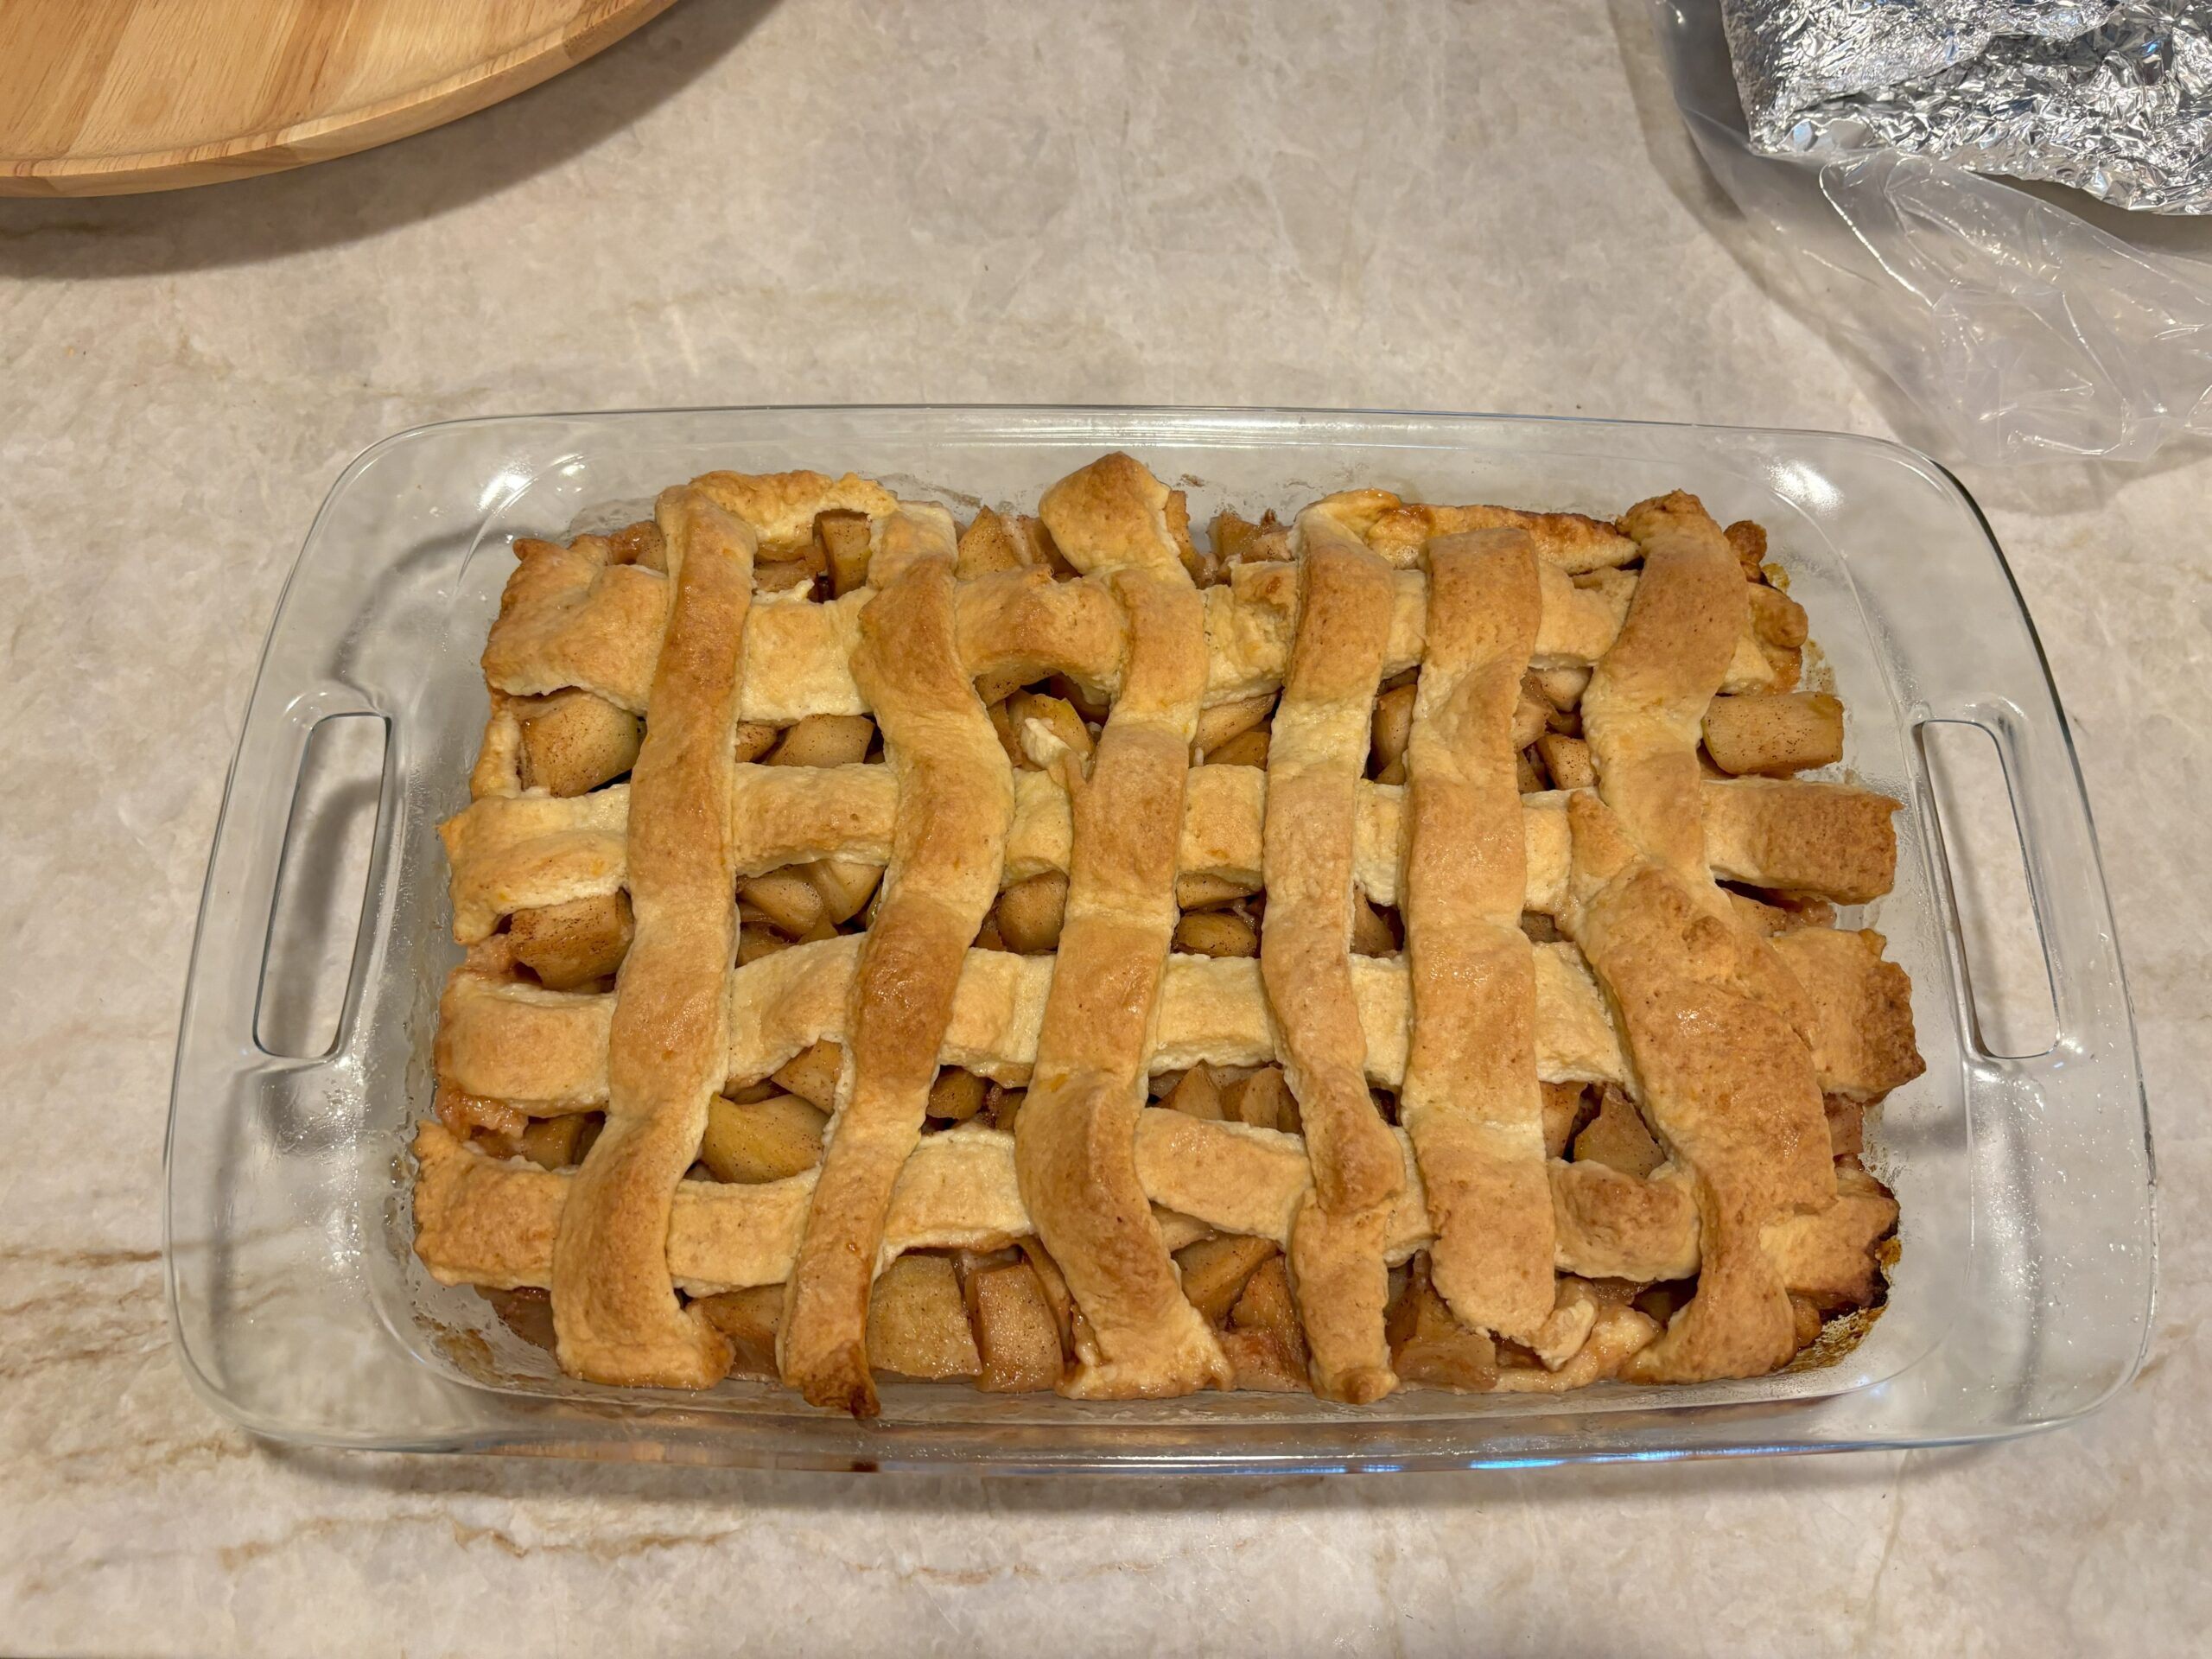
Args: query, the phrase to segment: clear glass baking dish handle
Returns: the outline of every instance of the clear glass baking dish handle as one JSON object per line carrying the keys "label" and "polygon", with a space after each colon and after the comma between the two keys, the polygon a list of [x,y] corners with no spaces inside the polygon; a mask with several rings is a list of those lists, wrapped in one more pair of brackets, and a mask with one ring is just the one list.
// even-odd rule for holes
{"label": "clear glass baking dish handle", "polygon": [[[168,1146],[164,1217],[171,1313],[186,1375],[209,1401],[248,1427],[283,1437],[305,1421],[334,1425],[363,1414],[346,1378],[365,1374],[385,1337],[366,1296],[340,1300],[327,1294],[333,1230],[347,1212],[337,1198],[359,1185],[358,1021],[373,966],[397,816],[399,761],[392,717],[361,689],[329,677],[327,667],[280,651],[275,633],[227,782],[203,897],[181,1027]],[[307,1055],[275,1052],[257,1032],[288,855],[298,842],[302,776],[318,732],[334,720],[365,716],[375,720],[383,742],[358,910],[348,900],[321,942],[327,962],[347,963],[329,1041]],[[353,1355],[354,1363],[318,1368],[304,1356]]]}
{"label": "clear glass baking dish handle", "polygon": [[[356,687],[326,681],[293,696],[245,733],[231,778],[203,906],[201,945],[222,972],[194,976],[194,994],[213,996],[217,1006],[196,1010],[198,1028],[218,1041],[236,1041],[238,1056],[252,1069],[321,1065],[344,1053],[365,983],[372,918],[391,839],[385,833],[394,786],[389,716]],[[308,774],[319,737],[355,720],[375,723],[375,812],[369,825],[365,878],[337,893],[302,890],[301,880],[327,883],[331,873],[309,867],[290,882],[295,859],[305,862],[308,841],[333,779]],[[312,971],[312,957],[346,964],[330,1036],[308,1049],[270,1041],[266,1008],[275,973]],[[334,901],[340,907],[334,913],[317,913],[316,906]]]}
{"label": "clear glass baking dish handle", "polygon": [[[2152,1169],[2132,1015],[2106,881],[2076,754],[2055,695],[2030,705],[2005,697],[1922,687],[1930,703],[1917,717],[1922,821],[1934,827],[1946,880],[1958,849],[1936,805],[1926,744],[1930,728],[1949,722],[1976,728],[1993,741],[2011,798],[2026,887],[2050,989],[2053,1039],[2041,1052],[2017,1057],[1988,1052],[1972,1003],[1966,944],[1955,901],[1944,946],[1951,954],[1972,1150],[1976,1267],[1959,1334],[1968,1351],[1985,1340],[2015,1350],[2010,1414],[2019,1426],[2070,1420],[2123,1384],[2138,1370],[2152,1327],[2153,1214],[2139,1199]],[[2143,1257],[2140,1300],[2110,1294],[2115,1255]],[[2135,1147],[2135,1154],[2115,1160],[2114,1146]]]}

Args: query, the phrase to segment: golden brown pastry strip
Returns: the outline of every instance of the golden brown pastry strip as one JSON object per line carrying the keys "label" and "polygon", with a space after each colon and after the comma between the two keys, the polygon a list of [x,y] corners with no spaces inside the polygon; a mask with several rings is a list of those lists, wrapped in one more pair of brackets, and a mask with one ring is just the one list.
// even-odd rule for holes
{"label": "golden brown pastry strip", "polygon": [[1315,509],[1332,518],[1391,564],[1403,569],[1418,562],[1429,542],[1449,536],[1499,529],[1519,531],[1544,564],[1567,572],[1586,572],[1625,565],[1637,556],[1637,544],[1611,524],[1573,512],[1526,511],[1490,505],[1452,505],[1408,502],[1387,491],[1370,489],[1339,493],[1322,499]]}
{"label": "golden brown pastry strip", "polygon": [[1065,476],[1047,489],[1039,501],[1039,516],[1069,563],[1086,575],[1109,575],[1128,569],[1148,570],[1166,579],[1181,568],[1176,536],[1170,521],[1171,493],[1143,465],[1125,453],[1114,451]]}
{"label": "golden brown pastry strip", "polygon": [[1111,587],[1128,618],[1128,647],[1118,697],[1098,740],[1089,780],[1073,776],[1073,834],[1065,918],[1027,1099],[1018,1119],[1017,1161],[1021,1189],[1039,1237],[1058,1263],[1088,1326],[1063,1391],[1079,1398],[1155,1397],[1232,1384],[1235,1376],[1205,1323],[1186,1300],[1137,1174],[1135,1145],[1162,976],[1177,918],[1173,887],[1189,759],[1204,684],[1204,609],[1162,527],[1152,537],[1151,498],[1166,490],[1127,457],[1110,457],[1059,485],[1045,500],[1045,515],[1065,553],[1083,569],[1117,565]]}
{"label": "golden brown pastry strip", "polygon": [[519,563],[506,583],[481,659],[486,679],[493,690],[516,696],[536,696],[575,686],[588,689],[635,714],[645,711],[667,620],[669,583],[660,573],[610,562],[611,547],[602,537],[580,537],[568,548],[528,540],[515,543]]}
{"label": "golden brown pastry strip", "polygon": [[1774,948],[1806,993],[1813,1011],[1812,1058],[1822,1090],[1867,1100],[1877,1099],[1922,1074],[1925,1065],[1916,1046],[1909,977],[1902,968],[1882,958],[1885,942],[1878,931],[1802,927],[1775,938]]}
{"label": "golden brown pastry strip", "polygon": [[[553,991],[503,977],[503,938],[478,948],[496,959],[455,971],[442,1000],[436,1065],[441,1084],[464,1094],[524,1103],[534,1116],[596,1110],[606,1098],[605,1056],[610,998]],[[817,1040],[845,1040],[849,997],[861,941],[849,936],[793,946],[740,967],[733,979],[728,1085],[751,1084]],[[1157,1039],[1148,1064],[1154,1076],[1203,1063],[1238,1067],[1272,1064],[1282,1058],[1256,961],[1174,955],[1162,976]],[[1053,961],[979,948],[966,953],[938,1060],[1013,1086],[1027,1084],[1034,1060]],[[1557,942],[1535,948],[1537,1070],[1543,1081],[1618,1081],[1625,1070],[1607,1013],[1578,950]],[[1409,995],[1404,966],[1395,958],[1358,957],[1351,963],[1354,994],[1366,1039],[1368,1079],[1394,1089],[1404,1077]],[[1837,1091],[1866,1094],[1864,1083],[1838,1079]]]}
{"label": "golden brown pastry strip", "polygon": [[1554,1220],[1548,1185],[1536,1054],[1537,996],[1532,947],[1519,922],[1529,880],[1511,726],[1536,628],[1539,603],[1535,552],[1524,531],[1506,528],[1445,537],[1430,543],[1428,640],[1407,750],[1408,828],[1402,889],[1411,1003],[1410,1044],[1399,1113],[1417,1154],[1438,1235],[1429,1254],[1432,1283],[1462,1323],[1530,1344],[1554,1311]]}
{"label": "golden brown pastry strip", "polygon": [[858,511],[877,519],[895,511],[899,505],[880,484],[848,473],[836,480],[818,472],[801,470],[767,474],[741,474],[727,471],[711,471],[695,479],[692,486],[728,512],[754,527],[765,556],[772,553],[783,557],[810,539],[816,515],[826,511]]}
{"label": "golden brown pastry strip", "polygon": [[[666,579],[644,567],[610,563],[603,539],[582,537],[570,549],[535,542],[517,543],[528,553],[510,582],[483,658],[488,684],[499,693],[528,697],[580,686],[632,711],[642,709],[666,602]],[[1121,660],[1117,609],[1101,577],[1056,582],[1045,569],[994,571],[958,583],[956,603],[964,653],[979,674],[1009,672],[1020,681],[1064,672],[1093,696],[1111,695]],[[741,680],[741,718],[785,725],[810,714],[857,715],[872,711],[850,669],[859,616],[874,591],[864,587],[820,604],[798,591],[761,596],[748,626],[746,658],[758,665]],[[1301,605],[1299,563],[1281,562],[1236,566],[1224,583],[1205,589],[1208,707],[1277,690],[1284,676]],[[1614,572],[1599,587],[1577,587],[1562,568],[1547,560],[1540,571],[1542,608],[1532,660],[1537,668],[1587,667],[1613,643],[1638,579],[1632,572]],[[1383,671],[1391,674],[1418,664],[1425,653],[1426,575],[1417,569],[1395,572]],[[1747,611],[1724,669],[1723,690],[1735,694],[1770,688],[1776,674],[1752,631]],[[908,503],[873,521],[873,537],[922,509]]]}
{"label": "golden brown pastry strip", "polygon": [[917,1141],[967,947],[995,898],[1013,795],[1005,757],[957,653],[950,536],[934,553],[902,549],[899,569],[864,613],[854,673],[868,693],[899,788],[899,815],[880,899],[853,979],[842,1079],[779,1337],[781,1374],[811,1402],[872,1415],[878,1406],[866,1354],[867,1313],[893,1190]]}
{"label": "golden brown pastry strip", "polygon": [[[1704,779],[1700,791],[1707,854],[1716,877],[1852,904],[1865,903],[1890,890],[1895,864],[1894,799],[1845,785],[1802,780]],[[512,911],[612,893],[624,882],[627,787],[620,785],[568,798],[534,793],[482,798],[441,826],[451,868],[455,937],[467,944],[487,937]],[[896,810],[897,779],[878,765],[798,768],[745,764],[735,767],[730,810],[741,876],[830,856],[880,864],[887,860]],[[1215,764],[1195,768],[1187,778],[1177,872],[1258,883],[1266,774],[1256,767]],[[1066,790],[1055,772],[1023,771],[1015,777],[1016,801],[1001,885],[1068,868],[1073,829]],[[1402,788],[1363,782],[1357,785],[1354,880],[1372,904],[1395,905],[1407,823]],[[1519,797],[1527,878],[1522,909],[1553,915],[1565,901],[1570,853],[1565,791]]]}
{"label": "golden brown pastry strip", "polygon": [[1286,1077],[1298,1102],[1314,1179],[1290,1238],[1289,1263],[1310,1349],[1316,1394],[1356,1404],[1383,1397],[1395,1384],[1382,1329],[1388,1287],[1382,1251],[1388,1215],[1403,1187],[1403,1165],[1368,1091],[1366,1042],[1349,966],[1357,783],[1367,756],[1370,713],[1381,673],[1392,599],[1388,567],[1325,518],[1306,514],[1302,619],[1273,727],[1262,863],[1269,903],[1260,944],[1262,978],[1281,1038]]}
{"label": "golden brown pastry strip", "polygon": [[[605,1102],[609,997],[551,991],[504,977],[504,939],[478,948],[496,960],[455,971],[442,996],[435,1059],[440,1084],[464,1094],[524,1103],[535,1116],[595,1110]],[[859,939],[845,937],[795,946],[741,967],[731,980],[732,1033],[725,1081],[733,1087],[756,1081],[817,1040],[842,1041]],[[1161,985],[1157,1040],[1148,1065],[1154,1076],[1202,1063],[1239,1067],[1275,1063],[1281,1058],[1256,962],[1178,955],[1170,958]],[[967,953],[938,1060],[1014,1086],[1031,1073],[1052,961],[978,948]],[[1535,947],[1537,1072],[1542,1082],[1625,1082],[1628,1071],[1608,1010],[1578,947],[1562,941]],[[1910,1007],[1891,966],[1857,950],[1823,961],[1823,995],[1882,1022],[1858,1041],[1822,1044],[1819,1079],[1823,1091],[1873,1099],[1904,1079],[1898,1068],[1913,1054]],[[1409,995],[1404,965],[1395,958],[1360,957],[1351,969],[1371,1084],[1395,1089],[1404,1075]]]}
{"label": "golden brown pastry strip", "polygon": [[563,1369],[595,1381],[696,1388],[715,1382],[728,1369],[730,1350],[719,1332],[678,1305],[667,1270],[666,1242],[674,1189],[696,1155],[728,1046],[728,980],[735,926],[726,823],[740,644],[750,596],[753,533],[694,491],[680,488],[663,497],[658,514],[676,581],[632,785],[628,857],[636,931],[614,996],[608,1040],[607,1124],[582,1167],[553,1246],[553,1313]]}
{"label": "golden brown pastry strip", "polygon": [[1786,1362],[1797,1345],[1785,1287],[1762,1246],[1762,1229],[1777,1217],[1832,1203],[1836,1186],[1810,1052],[1784,1007],[1804,993],[1764,940],[1752,940],[1707,874],[1695,753],[1705,706],[1718,689],[1745,599],[1742,569],[1727,542],[1694,499],[1677,493],[1631,508],[1623,523],[1645,550],[1645,571],[1619,639],[1598,665],[1582,699],[1584,729],[1599,778],[1599,798],[1578,797],[1569,805],[1574,860],[1569,904],[1561,919],[1605,988],[1632,1062],[1629,1087],[1662,1144],[1694,1176],[1704,1251],[1698,1293],[1629,1370],[1647,1381],[1760,1375]]}
{"label": "golden brown pastry strip", "polygon": [[1766,941],[1740,919],[1710,874],[1706,850],[1697,754],[1705,712],[1721,683],[1726,661],[1750,603],[1742,569],[1724,535],[1694,497],[1678,493],[1632,506],[1622,522],[1645,550],[1644,575],[1618,639],[1601,661],[1580,701],[1586,738],[1599,775],[1599,793],[1640,850],[1676,876],[1693,905],[1726,925],[1737,943],[1736,977],[1745,992],[1778,1011],[1802,1034],[1810,1032],[1810,1007]]}
{"label": "golden brown pastry strip", "polygon": [[[1619,636],[1598,664],[1581,700],[1582,727],[1599,776],[1599,792],[1643,853],[1693,889],[1712,889],[1705,861],[1696,753],[1705,709],[1719,689],[1728,654],[1749,607],[1742,571],[1720,531],[1692,498],[1676,496],[1640,505],[1624,518],[1644,543],[1645,569]],[[1726,912],[1723,900],[1695,898],[1716,916]]]}
{"label": "golden brown pastry strip", "polygon": [[[441,1281],[512,1288],[549,1282],[553,1239],[575,1174],[491,1157],[434,1122],[418,1124],[415,1148],[422,1176],[415,1205],[417,1253]],[[1311,1183],[1310,1166],[1297,1137],[1151,1107],[1139,1115],[1134,1140],[1138,1175],[1153,1204],[1218,1231],[1287,1242]],[[1672,1281],[1700,1270],[1699,1220],[1687,1179],[1675,1170],[1637,1179],[1599,1165],[1550,1160],[1545,1167],[1557,1219],[1558,1271],[1589,1277]],[[925,1138],[900,1173],[886,1225],[886,1254],[926,1249],[995,1249],[1033,1230],[1016,1175],[1014,1135],[971,1124]],[[688,1180],[678,1185],[668,1238],[668,1266],[674,1281],[692,1295],[784,1282],[791,1268],[817,1172],[753,1185]],[[1847,1203],[1770,1223],[1764,1240],[1790,1290],[1845,1301],[1875,1271],[1873,1248],[1896,1221],[1895,1202],[1870,1176],[1847,1171]],[[1416,1162],[1402,1133],[1396,1139],[1407,1182],[1386,1228],[1385,1259],[1398,1263],[1433,1242]]]}
{"label": "golden brown pastry strip", "polygon": [[1032,568],[995,572],[961,582],[957,594],[957,630],[963,662],[979,679],[1022,684],[1064,674],[1087,695],[1103,700],[1111,696],[1119,684],[1126,650],[1123,613],[1104,576],[1077,581],[1056,581],[1049,570]]}

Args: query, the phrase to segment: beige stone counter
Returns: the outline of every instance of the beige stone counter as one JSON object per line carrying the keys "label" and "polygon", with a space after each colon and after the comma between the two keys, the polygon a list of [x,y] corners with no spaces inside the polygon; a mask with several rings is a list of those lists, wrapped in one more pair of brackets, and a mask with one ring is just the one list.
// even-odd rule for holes
{"label": "beige stone counter", "polygon": [[2163,1182],[2162,1300],[2144,1376],[2084,1426],[1980,1452],[1224,1486],[762,1476],[531,1461],[285,1454],[228,1429],[190,1394],[171,1356],[161,1286],[160,1157],[174,1031],[207,843],[264,628],[315,506],[350,455],[393,429],[458,415],[593,406],[908,400],[1295,403],[1699,418],[1918,435],[1890,391],[1761,289],[1738,261],[1745,232],[1699,173],[1666,99],[1636,0],[1486,3],[1054,6],[690,0],[599,60],[491,112],[391,149],[300,173],[164,197],[0,206],[0,1649],[124,1654],[1156,1651],[2167,1653],[2201,1643],[2212,1611],[2202,1541],[2212,1530],[2212,1253],[2200,1227],[2212,1189],[2206,817],[2212,815],[2212,451],[2139,468],[1969,476],[2010,551],[2077,727],[2129,959]]}

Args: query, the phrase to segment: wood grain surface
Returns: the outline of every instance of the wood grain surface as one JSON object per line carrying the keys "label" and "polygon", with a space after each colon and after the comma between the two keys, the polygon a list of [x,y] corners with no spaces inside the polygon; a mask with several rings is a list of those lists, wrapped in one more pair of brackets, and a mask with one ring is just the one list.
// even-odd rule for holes
{"label": "wood grain surface", "polygon": [[671,0],[0,0],[0,196],[88,195],[159,190],[273,171],[362,150],[470,113],[543,80],[596,52],[674,3]]}

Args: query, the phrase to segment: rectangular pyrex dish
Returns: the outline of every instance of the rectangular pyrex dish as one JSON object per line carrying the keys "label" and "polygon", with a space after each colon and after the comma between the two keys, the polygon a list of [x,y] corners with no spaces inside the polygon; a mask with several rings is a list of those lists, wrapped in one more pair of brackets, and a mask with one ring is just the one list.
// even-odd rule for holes
{"label": "rectangular pyrex dish", "polygon": [[[1421,414],[1069,408],[724,409],[499,418],[427,427],[385,440],[346,468],[315,523],[275,618],[219,819],[182,1018],[168,1150],[168,1288],[185,1368],[216,1408],[257,1433],[292,1443],[424,1450],[510,1450],[766,1465],[1229,1471],[1370,1470],[1937,1444],[2001,1437],[2080,1415],[2134,1374],[2151,1314],[2152,1172],[2130,1012],[2080,772],[2035,636],[1986,524],[1954,479],[1916,453],[1864,437],[1734,429]],[[852,468],[953,505],[1032,503],[1050,481],[1114,448],[1188,488],[1199,524],[1218,505],[1283,507],[1357,483],[1431,501],[1494,501],[1610,515],[1676,486],[1700,493],[1717,518],[1764,523],[1849,710],[1848,771],[1904,800],[1897,890],[1865,912],[1910,973],[1926,1075],[1891,1097],[1873,1135],[1875,1166],[1900,1198],[1902,1251],[1885,1313],[1836,1365],[1753,1381],[1656,1390],[1611,1385],[1556,1399],[1406,1392],[1364,1409],[1259,1394],[1110,1407],[914,1384],[887,1388],[881,1420],[862,1427],[748,1381],[694,1396],[570,1383],[471,1293],[431,1282],[410,1253],[405,1142],[432,1101],[429,1052],[440,982],[454,959],[436,823],[461,804],[486,709],[478,656],[519,535],[552,536],[708,469]],[[2056,1040],[2035,1058],[1999,1058],[1977,1040],[1958,911],[1923,737],[1930,722],[1967,722],[1993,738],[2010,785],[2056,1016]],[[298,807],[311,735],[334,721],[381,731],[383,765],[353,785],[369,836],[359,924],[276,899],[288,857],[316,870]],[[340,969],[335,1041],[310,1058],[268,1052],[268,953],[305,926]]]}

